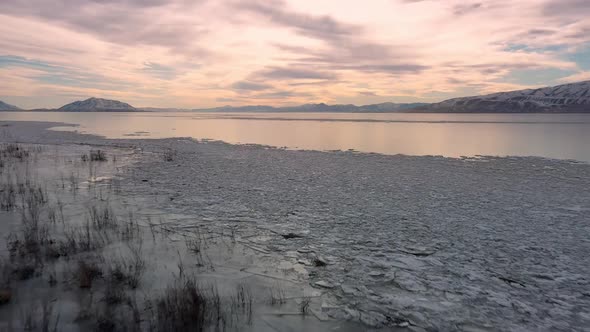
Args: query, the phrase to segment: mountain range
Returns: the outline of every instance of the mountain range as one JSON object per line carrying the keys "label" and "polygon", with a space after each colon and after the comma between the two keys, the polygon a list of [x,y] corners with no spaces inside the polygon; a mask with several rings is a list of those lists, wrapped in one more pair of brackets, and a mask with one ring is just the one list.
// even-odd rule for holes
{"label": "mountain range", "polygon": [[497,93],[480,96],[466,97],[450,99],[442,102],[427,105],[411,110],[411,112],[450,113],[590,113],[590,81],[584,81],[582,82],[574,83],[536,89],[529,89]]}
{"label": "mountain range", "polygon": [[[128,104],[119,101],[97,98],[91,98],[81,101],[77,101],[63,106],[58,109],[45,109],[36,111],[87,112],[123,112],[146,111],[184,111],[207,112],[311,112],[326,113],[330,112],[387,113],[397,112],[410,113],[590,113],[590,81],[579,82],[550,87],[503,92],[479,96],[455,98],[432,104],[420,103],[383,103],[358,106],[350,104],[338,105],[330,105],[323,103],[284,107],[275,107],[266,105],[233,107],[227,106],[206,109],[144,108],[136,108]],[[0,101],[0,110],[14,111],[21,110],[17,107]]]}
{"label": "mountain range", "polygon": [[194,109],[191,111],[206,112],[322,112],[326,113],[331,112],[347,113],[347,112],[370,113],[377,113],[400,112],[414,108],[429,105],[425,103],[392,103],[388,102],[386,103],[365,105],[361,106],[357,106],[352,104],[343,104],[329,105],[324,103],[310,104],[306,104],[298,106],[280,107],[276,107],[263,105],[251,106],[241,106],[239,107],[227,106],[205,109]]}

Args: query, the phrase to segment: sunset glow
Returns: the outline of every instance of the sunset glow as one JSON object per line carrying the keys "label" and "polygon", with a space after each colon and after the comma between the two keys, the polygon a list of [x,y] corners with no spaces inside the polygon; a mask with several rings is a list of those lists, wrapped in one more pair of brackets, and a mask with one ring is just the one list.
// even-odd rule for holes
{"label": "sunset glow", "polygon": [[74,100],[92,96],[122,100],[136,106],[197,108],[227,105],[292,105],[313,102],[362,104],[385,102],[439,101],[447,98],[550,85],[590,79],[590,2],[583,0],[460,1],[374,0],[361,2],[348,0],[298,1],[127,0],[123,1],[101,0],[9,0],[0,2],[0,99],[24,108],[57,107]]}

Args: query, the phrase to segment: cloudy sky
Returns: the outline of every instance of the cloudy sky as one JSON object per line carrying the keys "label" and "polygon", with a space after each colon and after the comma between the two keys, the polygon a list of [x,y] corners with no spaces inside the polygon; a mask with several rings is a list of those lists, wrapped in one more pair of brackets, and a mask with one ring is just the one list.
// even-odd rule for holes
{"label": "cloudy sky", "polygon": [[196,108],[226,105],[289,105],[313,102],[365,104],[383,102],[438,101],[452,97],[557,84],[590,79],[590,0],[496,0],[484,1],[456,0],[240,0],[1,0],[0,6],[0,99],[24,108],[55,107],[90,96],[117,99],[139,106]]}

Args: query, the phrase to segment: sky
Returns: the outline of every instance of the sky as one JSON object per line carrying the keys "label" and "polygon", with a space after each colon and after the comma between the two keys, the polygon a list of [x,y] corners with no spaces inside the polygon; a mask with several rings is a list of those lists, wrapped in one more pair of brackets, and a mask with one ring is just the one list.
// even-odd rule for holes
{"label": "sky", "polygon": [[561,84],[590,79],[590,0],[448,0],[97,0],[1,0],[0,8],[0,100],[25,108],[58,107],[73,101],[93,97],[122,100],[138,107],[201,108],[229,105],[267,105],[282,106],[322,102],[332,104],[366,104],[386,102],[435,102],[454,97]]}

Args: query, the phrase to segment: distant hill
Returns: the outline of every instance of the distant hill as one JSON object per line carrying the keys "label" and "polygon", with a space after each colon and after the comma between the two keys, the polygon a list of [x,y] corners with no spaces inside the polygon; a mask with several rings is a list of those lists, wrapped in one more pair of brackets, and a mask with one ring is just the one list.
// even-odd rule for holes
{"label": "distant hill", "polygon": [[385,112],[405,112],[406,110],[429,105],[428,103],[395,103],[387,102],[385,103],[375,104],[360,106],[359,109],[360,112],[370,112],[374,113]]}
{"label": "distant hill", "polygon": [[442,102],[419,107],[410,111],[414,112],[455,113],[590,113],[590,81],[581,82],[537,89],[530,89],[507,92],[503,92],[480,96],[466,97],[450,99]]}
{"label": "distant hill", "polygon": [[236,107],[228,106],[205,109],[195,109],[192,111],[209,112],[311,112],[323,112],[327,113],[331,112],[344,113],[360,112],[361,113],[378,113],[401,112],[409,109],[429,105],[424,103],[386,103],[358,106],[350,104],[344,104],[330,105],[323,103],[316,104],[306,104],[298,106],[284,107],[276,107],[263,105],[251,106],[244,106]]}
{"label": "distant hill", "polygon": [[21,109],[13,105],[8,104],[1,101],[0,102],[0,111],[16,111],[21,110]]}
{"label": "distant hill", "polygon": [[138,107],[138,109],[149,112],[187,112],[191,111],[190,109],[176,108],[171,108],[153,107]]}
{"label": "distant hill", "polygon": [[[35,111],[90,112],[109,112],[162,111],[227,112],[278,112],[335,113],[493,113],[590,113],[590,81],[579,82],[550,87],[503,92],[479,96],[455,98],[432,104],[420,103],[382,103],[358,106],[350,104],[343,104],[329,105],[324,103],[308,104],[285,107],[276,107],[265,105],[243,106],[234,107],[230,106],[202,109],[153,108],[147,107],[139,109],[120,101],[96,98],[78,101],[65,105],[58,109],[39,109]],[[0,110],[16,111],[20,109],[15,106],[0,102]]]}
{"label": "distant hill", "polygon": [[103,99],[99,98],[91,98],[81,101],[76,101],[61,107],[56,111],[69,112],[126,112],[139,111],[129,104],[114,100]]}

